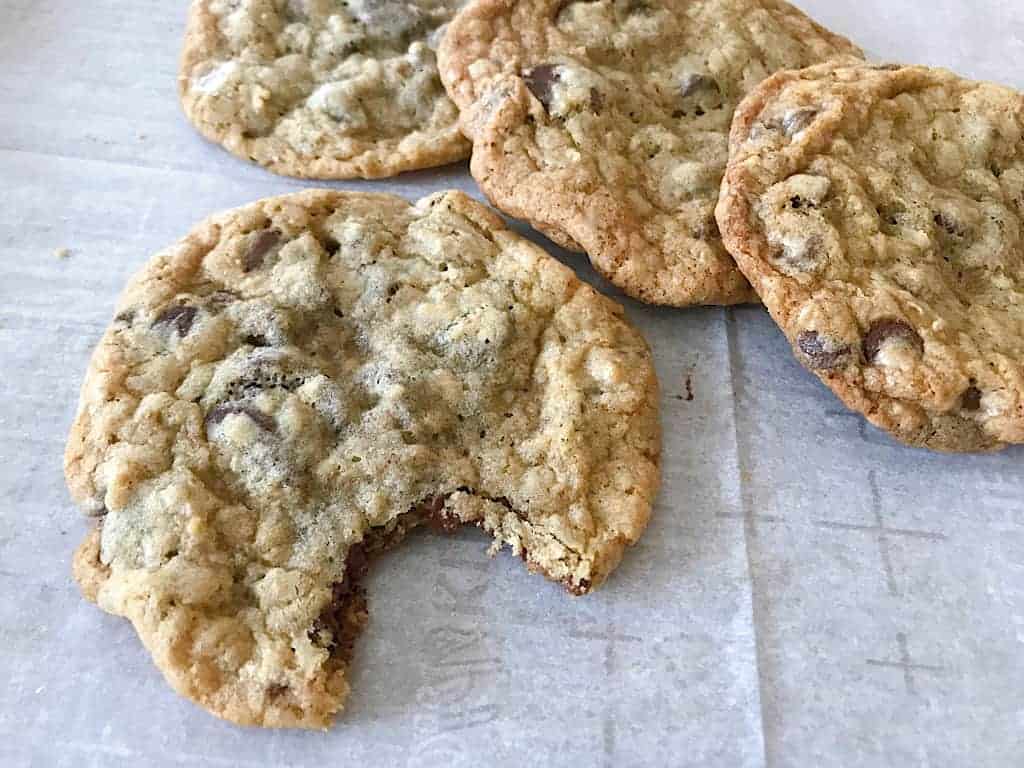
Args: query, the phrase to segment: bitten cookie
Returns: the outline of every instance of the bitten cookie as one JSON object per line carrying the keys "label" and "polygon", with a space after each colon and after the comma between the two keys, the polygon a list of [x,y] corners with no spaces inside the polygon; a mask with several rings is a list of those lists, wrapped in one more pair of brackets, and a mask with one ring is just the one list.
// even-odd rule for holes
{"label": "bitten cookie", "polygon": [[75,557],[75,575],[85,595],[111,613],[129,618],[172,687],[217,715],[245,725],[323,727],[344,704],[352,643],[367,619],[360,578],[375,555],[421,523],[447,533],[464,524],[478,525],[540,572],[580,595],[601,584],[646,526],[659,479],[660,440],[656,379],[648,346],[615,303],[578,281],[571,271],[505,227],[494,213],[460,193],[438,194],[413,205],[393,196],[313,191],[263,201],[213,217],[149,263],[130,284],[91,362],[66,451],[66,477],[75,501],[100,524]]}
{"label": "bitten cookie", "polygon": [[947,71],[918,67],[857,65],[837,68],[826,66],[778,74],[756,89],[738,109],[732,135],[732,157],[723,184],[717,218],[726,244],[794,348],[797,358],[852,408],[905,443],[946,451],[989,450],[1024,441],[1024,173],[1024,95],[1004,87],[965,80]]}
{"label": "bitten cookie", "polygon": [[445,94],[437,73],[434,45],[460,2],[456,0],[192,0],[179,77],[179,91],[186,116],[205,137],[237,155],[285,175],[320,179],[377,178],[458,160],[468,155],[469,146],[457,129],[457,110]]}
{"label": "bitten cookie", "polygon": [[727,158],[727,138],[734,107],[751,88],[777,70],[809,65],[840,55],[860,55],[850,42],[821,28],[793,6],[777,0],[475,0],[453,20],[439,50],[440,77],[461,111],[460,126],[473,142],[471,172],[491,201],[508,214],[525,219],[564,247],[585,251],[596,268],[626,293],[645,302],[669,305],[728,304],[755,300],[753,292],[722,245],[713,214]]}

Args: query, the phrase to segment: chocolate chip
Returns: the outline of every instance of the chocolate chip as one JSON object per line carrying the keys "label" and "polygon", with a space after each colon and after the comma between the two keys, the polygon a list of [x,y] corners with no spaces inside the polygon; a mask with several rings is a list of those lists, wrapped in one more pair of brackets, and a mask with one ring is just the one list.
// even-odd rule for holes
{"label": "chocolate chip", "polygon": [[847,362],[851,349],[849,345],[839,345],[815,331],[802,331],[797,338],[797,345],[805,357],[808,367],[814,370],[829,370],[843,367]]}
{"label": "chocolate chip", "polygon": [[965,229],[952,217],[942,212],[937,212],[933,218],[934,223],[949,235],[962,238],[967,234]]}
{"label": "chocolate chip", "polygon": [[266,690],[268,699],[276,700],[285,694],[289,689],[288,685],[275,683],[268,686]]}
{"label": "chocolate chip", "polygon": [[368,559],[365,548],[362,544],[355,544],[350,547],[346,557],[346,572],[344,580],[348,583],[350,588],[360,580],[366,573],[368,569]]}
{"label": "chocolate chip", "polygon": [[229,305],[239,300],[239,297],[228,291],[219,290],[209,295],[206,300],[208,308],[214,312],[220,312]]}
{"label": "chocolate chip", "polygon": [[588,4],[598,2],[598,0],[562,0],[555,8],[553,18],[557,19],[563,12],[573,5],[580,4]]}
{"label": "chocolate chip", "polygon": [[135,310],[127,310],[116,315],[115,320],[117,322],[124,323],[130,327],[134,320],[135,314]]}
{"label": "chocolate chip", "polygon": [[706,75],[697,73],[690,73],[683,77],[680,83],[680,94],[684,99],[699,94],[713,94],[720,95],[720,87],[716,80]]}
{"label": "chocolate chip", "polygon": [[922,356],[924,349],[924,342],[920,335],[905,321],[893,318],[888,318],[875,321],[870,327],[863,340],[863,352],[866,360],[869,364],[873,364],[883,345],[892,340],[901,340],[910,345]]}
{"label": "chocolate chip", "polygon": [[786,243],[776,243],[771,245],[768,256],[782,269],[789,272],[812,272],[819,268],[826,253],[825,245],[820,235],[815,233],[805,239]]}
{"label": "chocolate chip", "polygon": [[704,116],[710,110],[722,108],[722,96],[719,84],[712,78],[706,75],[698,73],[689,73],[680,80],[679,87],[679,96],[682,101],[681,108],[673,111],[673,118],[685,117],[691,113],[698,117]]}
{"label": "chocolate chip", "polygon": [[590,110],[596,114],[599,114],[603,109],[605,103],[603,94],[595,87],[591,87],[589,94],[590,96]]}
{"label": "chocolate chip", "polygon": [[188,334],[192,327],[198,311],[195,307],[180,305],[173,305],[163,310],[156,318],[153,323],[153,327],[168,325],[172,325],[177,331],[179,336],[183,338]]}
{"label": "chocolate chip", "polygon": [[463,522],[454,514],[446,511],[447,495],[439,495],[427,499],[419,504],[414,511],[421,516],[434,531],[438,533],[450,534],[456,532]]}
{"label": "chocolate chip", "polygon": [[350,659],[355,640],[365,626],[367,620],[366,599],[361,582],[367,571],[368,560],[363,544],[353,544],[346,553],[346,570],[341,580],[333,584],[331,590],[331,600],[309,630],[309,638],[319,644],[324,642],[323,633],[329,631],[330,637],[325,646],[333,659],[345,664]]}
{"label": "chocolate chip", "polygon": [[246,416],[264,431],[272,433],[276,431],[276,422],[272,417],[251,406],[241,403],[224,403],[215,407],[206,415],[205,422],[207,429],[220,423],[228,416],[234,414],[241,414]]}
{"label": "chocolate chip", "polygon": [[972,384],[964,392],[961,399],[961,408],[966,411],[975,411],[979,410],[981,403],[982,391]]}
{"label": "chocolate chip", "polygon": [[242,271],[248,273],[262,266],[266,255],[280,242],[281,236],[280,231],[272,229],[265,229],[256,233],[242,259]]}
{"label": "chocolate chip", "polygon": [[574,582],[571,577],[566,577],[562,582],[566,589],[574,596],[582,596],[588,593],[592,583],[586,579],[582,579],[578,582]]}
{"label": "chocolate chip", "polygon": [[265,336],[257,334],[252,334],[244,337],[243,342],[254,347],[267,347],[272,346],[269,340]]}
{"label": "chocolate chip", "polygon": [[559,81],[558,65],[543,64],[524,71],[522,77],[525,85],[534,96],[543,106],[545,111],[549,111],[552,98],[552,89],[554,84]]}
{"label": "chocolate chip", "polygon": [[792,137],[808,127],[815,119],[819,113],[819,110],[812,108],[804,108],[791,111],[782,119],[781,124],[782,129],[787,137]]}

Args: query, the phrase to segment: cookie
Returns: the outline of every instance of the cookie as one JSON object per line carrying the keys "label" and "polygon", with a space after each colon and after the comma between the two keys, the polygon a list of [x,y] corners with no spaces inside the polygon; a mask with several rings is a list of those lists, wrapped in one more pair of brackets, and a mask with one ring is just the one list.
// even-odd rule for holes
{"label": "cookie", "polygon": [[505,213],[524,219],[563,246],[585,251],[598,271],[633,298],[662,305],[727,304],[757,300],[722,245],[713,214],[727,158],[727,138],[733,110],[744,94],[773,72],[860,52],[850,42],[821,28],[794,7],[778,0],[537,0],[475,0],[452,21],[438,52],[442,80],[461,111],[460,125],[473,142],[471,172],[491,201]]}
{"label": "cookie", "polygon": [[438,77],[434,47],[460,0],[192,0],[179,75],[179,93],[187,117],[208,140],[282,175],[323,179],[378,178],[455,161],[468,156],[468,145],[457,129],[457,110],[446,95]]}
{"label": "cookie", "polygon": [[310,191],[266,200],[213,217],[149,263],[126,289],[114,320],[93,355],[65,455],[66,477],[75,501],[100,523],[76,555],[74,571],[83,593],[106,611],[128,618],[173,688],[217,715],[245,725],[323,727],[344,704],[352,645],[368,618],[361,577],[376,555],[422,524],[444,533],[476,524],[537,570],[579,596],[600,585],[646,526],[659,479],[660,442],[656,379],[648,346],[615,303],[578,281],[571,271],[507,228],[493,212],[458,192],[435,195],[413,206],[396,196]]}
{"label": "cookie", "polygon": [[843,402],[904,443],[945,451],[991,450],[1024,440],[1024,96],[1010,88],[965,80],[948,71],[921,67],[823,66],[775,75],[754,91],[738,109],[731,139],[732,153],[717,214],[724,241],[792,345],[798,359],[836,393]]}

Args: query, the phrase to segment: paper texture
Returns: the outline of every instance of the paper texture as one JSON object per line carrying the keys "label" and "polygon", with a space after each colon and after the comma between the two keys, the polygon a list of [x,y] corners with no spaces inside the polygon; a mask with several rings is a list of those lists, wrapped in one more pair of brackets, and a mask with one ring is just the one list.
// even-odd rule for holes
{"label": "paper texture", "polygon": [[[629,315],[653,344],[662,386],[664,485],[652,524],[604,589],[579,600],[525,570],[518,558],[486,556],[487,540],[471,531],[450,539],[418,534],[377,564],[368,581],[372,622],[357,647],[348,711],[328,733],[259,731],[220,722],[170,691],[126,621],[105,615],[81,598],[70,577],[70,557],[87,529],[65,491],[60,460],[89,353],[104,329],[124,281],[154,253],[213,211],[312,185],[273,176],[203,142],[187,125],[176,104],[175,79],[185,3],[59,0],[0,0],[0,498],[0,764],[12,766],[479,766],[843,766],[1005,767],[1024,764],[1024,448],[986,457],[946,457],[899,447],[855,417],[794,361],[781,335],[761,309],[673,311],[626,303]],[[1024,8],[1016,1],[805,1],[805,10],[882,58],[935,63],[1024,88]],[[395,192],[411,198],[452,186],[480,195],[462,165],[387,181],[337,186]],[[586,279],[614,294],[579,258],[558,253]]]}

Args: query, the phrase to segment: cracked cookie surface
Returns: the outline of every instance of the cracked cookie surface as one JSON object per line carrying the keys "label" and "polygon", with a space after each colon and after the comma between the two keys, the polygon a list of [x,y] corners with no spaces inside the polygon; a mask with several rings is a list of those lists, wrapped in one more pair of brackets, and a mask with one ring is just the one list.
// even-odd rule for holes
{"label": "cracked cookie surface", "polygon": [[215,216],[151,261],[131,282],[90,364],[64,459],[69,489],[84,512],[100,519],[75,558],[75,575],[85,595],[111,613],[129,618],[172,687],[222,717],[247,725],[323,727],[344,704],[351,647],[367,617],[359,579],[371,559],[420,523],[448,533],[466,523],[479,526],[537,570],[578,595],[600,585],[647,523],[659,479],[660,444],[656,379],[647,345],[616,304],[577,280],[571,271],[507,228],[493,212],[455,191],[412,204],[394,196],[314,191],[266,200]]}
{"label": "cracked cookie surface", "polygon": [[313,178],[377,178],[458,160],[468,155],[468,145],[457,128],[457,112],[439,81],[434,47],[460,0],[192,0],[179,75],[179,92],[187,117],[205,137],[234,153],[284,175]]}
{"label": "cracked cookie surface", "polygon": [[565,248],[585,251],[596,268],[626,293],[645,302],[666,305],[729,304],[757,299],[722,245],[713,214],[727,158],[727,138],[733,111],[744,94],[773,72],[861,52],[848,41],[820,27],[794,7],[778,0],[526,0],[475,0],[453,20],[438,52],[442,81],[461,111],[460,125],[473,142],[471,171],[485,193],[499,209],[528,221]]}
{"label": "cracked cookie surface", "polygon": [[967,81],[948,71],[918,67],[856,65],[840,67],[823,66],[773,76],[739,107],[732,135],[732,151],[717,218],[727,246],[792,344],[795,355],[849,406],[905,443],[945,451],[989,450],[1024,441],[1024,101],[1022,94],[996,84]]}

